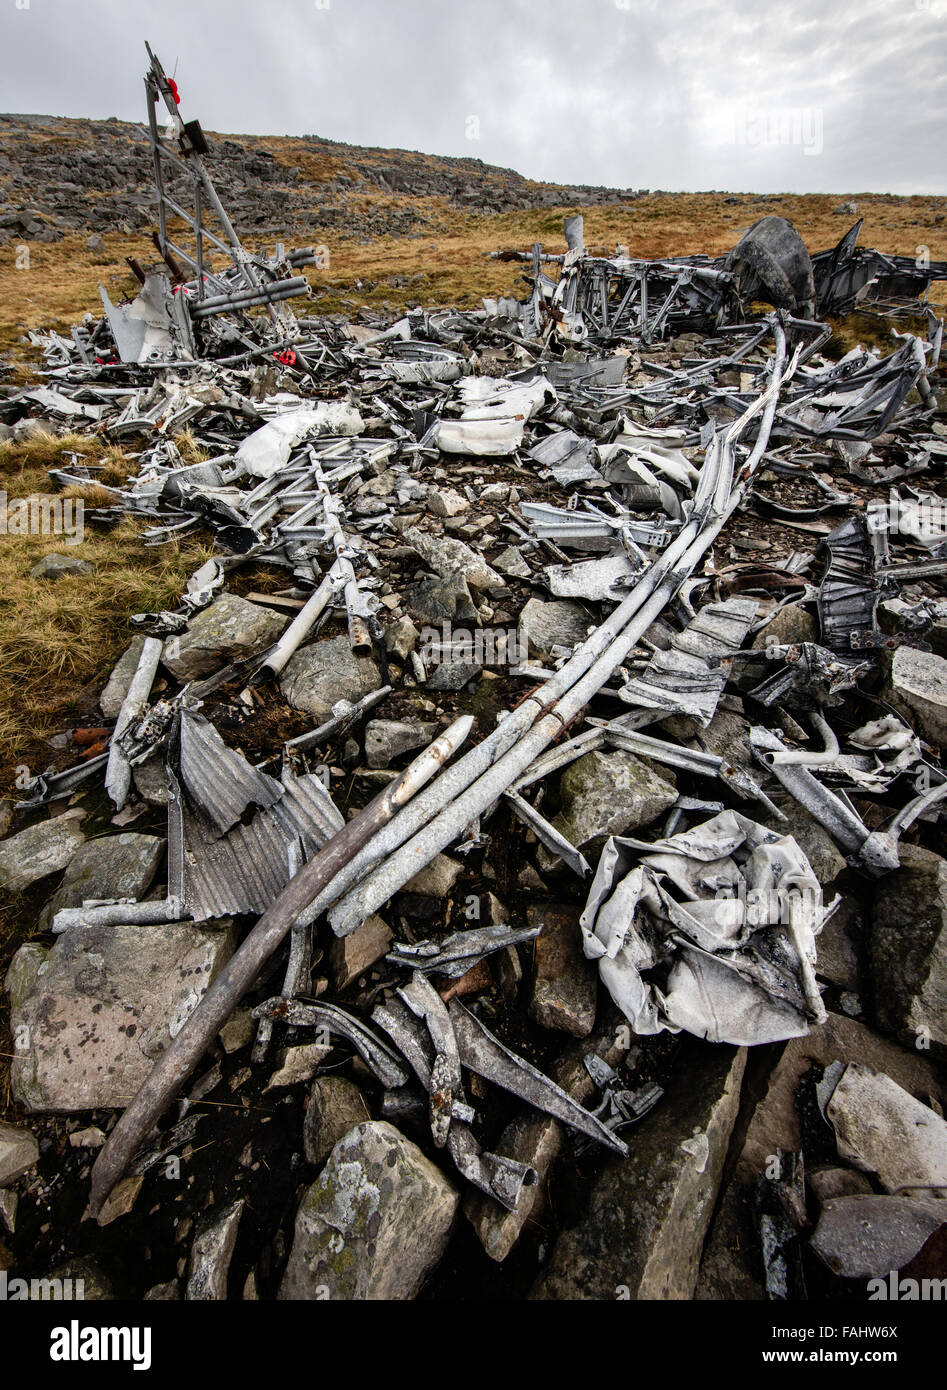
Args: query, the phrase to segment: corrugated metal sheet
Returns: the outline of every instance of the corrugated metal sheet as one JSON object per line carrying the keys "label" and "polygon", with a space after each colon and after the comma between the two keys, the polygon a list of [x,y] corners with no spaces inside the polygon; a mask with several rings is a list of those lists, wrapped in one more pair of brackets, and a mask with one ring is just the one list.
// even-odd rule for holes
{"label": "corrugated metal sheet", "polygon": [[239,754],[227,747],[212,724],[194,711],[182,707],[178,731],[179,776],[189,801],[197,807],[219,834],[225,833],[240,820],[249,804],[270,807],[284,794],[279,782],[254,768]]}
{"label": "corrugated metal sheet", "polygon": [[312,857],[345,822],[319,778],[312,774],[287,780],[281,800],[258,813],[248,825],[237,824],[226,834],[219,837],[201,816],[184,807],[182,818],[183,846],[183,895],[188,909],[197,920],[242,913],[259,914],[266,910],[305,861]]}
{"label": "corrugated metal sheet", "polygon": [[684,631],[674,637],[669,650],[656,652],[641,675],[629,682],[619,694],[626,703],[660,712],[660,716],[685,714],[695,717],[704,728],[713,716],[719,698],[729,674],[728,664],[710,664],[707,659],[732,656],[741,646],[758,609],[757,601],[750,599],[732,599],[725,602],[706,605]]}

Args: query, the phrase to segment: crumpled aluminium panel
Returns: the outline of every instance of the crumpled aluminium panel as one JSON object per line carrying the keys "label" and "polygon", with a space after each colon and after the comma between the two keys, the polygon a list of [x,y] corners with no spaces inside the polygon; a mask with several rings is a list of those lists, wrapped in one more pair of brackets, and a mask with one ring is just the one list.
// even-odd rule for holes
{"label": "crumpled aluminium panel", "polygon": [[825,920],[820,884],[794,838],[779,835],[730,809],[701,824],[652,845],[630,838],[611,837],[604,848],[580,923],[586,957],[598,961],[603,985],[639,1035],[684,1030],[711,1041],[750,1046],[805,1035],[811,1022],[825,1018],[814,981],[815,939]]}
{"label": "crumpled aluminium panel", "polygon": [[655,652],[644,672],[622,688],[620,698],[629,704],[656,711],[656,717],[672,714],[687,714],[698,720],[703,728],[709,724],[729,674],[729,667],[719,659],[732,657],[741,647],[758,610],[758,602],[753,599],[731,599],[723,602],[705,605],[683,631],[672,638],[669,649]]}

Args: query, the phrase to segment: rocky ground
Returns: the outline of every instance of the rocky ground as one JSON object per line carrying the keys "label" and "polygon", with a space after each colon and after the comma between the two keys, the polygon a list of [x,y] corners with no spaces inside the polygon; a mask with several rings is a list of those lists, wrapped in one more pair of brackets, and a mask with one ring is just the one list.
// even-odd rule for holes
{"label": "rocky ground", "polygon": [[[53,482],[88,502],[88,531],[184,522],[228,566],[201,572],[177,608],[143,614],[119,663],[31,753],[0,811],[0,880],[6,924],[7,1095],[0,1127],[0,1278],[84,1280],[84,1297],[168,1300],[723,1299],[865,1303],[874,1278],[942,1279],[947,1271],[947,842],[937,803],[921,807],[893,850],[882,834],[902,807],[943,784],[947,723],[947,612],[937,546],[895,529],[890,564],[935,563],[907,576],[872,567],[866,585],[880,603],[859,644],[840,648],[822,602],[840,527],[913,488],[941,497],[947,435],[943,367],[862,440],[841,429],[804,436],[785,423],[741,504],[701,558],[687,606],[669,603],[550,741],[553,751],[607,723],[614,733],[475,815],[367,909],[340,900],[265,964],[93,1215],[91,1172],[127,1106],[298,865],[390,785],[425,745],[468,716],[470,754],[523,706],[545,718],[544,687],[655,565],[694,489],[710,443],[768,381],[769,349],[730,361],[731,341],[684,331],[642,348],[564,349],[550,322],[531,340],[519,319],[416,311],[400,338],[393,310],[308,320],[327,367],[196,364],[157,373],[109,360],[59,369],[57,401],[6,381],[0,402],[9,460],[37,437],[120,441],[136,458],[127,477],[106,476],[95,452],[58,460]],[[417,235],[427,214],[404,198],[518,210],[631,195],[545,187],[468,162],[299,142],[291,164],[282,142],[222,139],[214,173],[238,223],[277,234],[337,223],[347,236]],[[4,117],[8,239],[130,234],[149,222],[149,167],[121,124]],[[366,601],[373,642],[356,652],[341,592],[279,673],[261,668],[338,553],[323,535],[293,551],[268,514],[247,446],[279,413],[315,412],[280,463],[303,486],[314,458],[345,527],[344,555]],[[840,746],[814,770],[863,833],[830,832],[773,772],[754,729],[805,755],[818,747],[820,710]],[[610,954],[580,923],[609,854],[652,880],[650,898],[626,902]],[[704,713],[634,698],[664,656],[710,651]],[[543,535],[538,504],[645,526],[587,550]],[[93,584],[96,563],[51,541],[21,577],[36,594]],[[476,1058],[463,1030],[479,1025],[541,1075],[530,1101]],[[449,443],[482,422],[462,412],[478,386],[499,393],[502,424],[519,438],[494,454]],[[280,840],[278,811],[317,781],[331,795],[321,840]],[[462,1175],[459,1142],[527,1177],[513,1204]],[[460,970],[411,968],[481,927],[500,944]],[[617,451],[657,469],[638,501],[599,471]],[[586,471],[558,476],[542,447],[575,430]],[[616,372],[618,402],[589,396],[568,375],[585,367]],[[732,959],[739,956],[739,1008],[699,955]],[[560,382],[502,414],[505,392],[527,389],[534,365]],[[125,728],[128,691],[153,654],[147,707]],[[325,1025],[320,1007],[371,1029],[378,1052]],[[579,568],[604,551],[623,581],[615,591]],[[761,875],[778,901],[753,920],[745,904]],[[739,940],[713,937],[738,884]],[[813,913],[802,924],[781,894],[795,876]],[[830,417],[846,377],[812,387]],[[718,815],[729,839],[711,853],[699,834]],[[702,986],[683,1006],[679,951]],[[190,915],[164,913],[181,873]],[[737,636],[708,649],[721,608]],[[760,693],[774,673],[788,681],[781,699]],[[175,806],[184,804],[184,850],[177,856]],[[65,784],[57,776],[84,764],[96,773]],[[622,747],[639,728],[661,745]],[[808,369],[832,373],[830,349]],[[328,722],[313,746],[292,743]]]}

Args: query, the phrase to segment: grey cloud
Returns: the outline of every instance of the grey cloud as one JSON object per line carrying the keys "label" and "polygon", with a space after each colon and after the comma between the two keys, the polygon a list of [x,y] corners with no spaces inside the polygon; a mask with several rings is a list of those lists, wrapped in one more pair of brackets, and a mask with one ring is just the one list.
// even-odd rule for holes
{"label": "grey cloud", "polygon": [[[763,9],[756,0],[604,0],[221,0],[81,0],[5,0],[0,16],[1,101],[6,110],[142,119],[143,39],[148,37],[170,71],[176,65],[185,110],[209,128],[236,133],[319,134],[347,142],[473,156],[537,178],[618,186],[738,190],[944,192],[947,137],[947,0],[869,0],[826,7],[823,0],[796,0]],[[798,142],[740,142],[739,130],[796,112],[822,121],[822,152],[808,157]],[[468,139],[470,116],[478,117],[480,139]]]}

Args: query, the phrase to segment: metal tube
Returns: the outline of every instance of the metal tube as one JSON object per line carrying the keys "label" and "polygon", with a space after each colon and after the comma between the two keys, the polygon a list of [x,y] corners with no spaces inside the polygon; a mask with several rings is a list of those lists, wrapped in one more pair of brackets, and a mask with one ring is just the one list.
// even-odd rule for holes
{"label": "metal tube", "polygon": [[[344,873],[349,885],[373,862],[384,861],[334,905],[329,915],[333,929],[340,937],[353,930],[500,797],[608,680],[649,626],[658,617],[739,504],[746,484],[766,449],[781,384],[795,371],[798,351],[784,374],[785,338],[778,318],[775,323],[776,352],[771,383],[739,420],[713,439],[695,498],[695,514],[628,597],[544,687],[540,696],[531,696],[486,739],[446,773],[410,811],[386,829]],[[748,421],[762,411],[763,417],[757,441],[742,469],[738,486],[722,493],[721,484],[733,482],[733,447]],[[341,880],[313,902],[307,912],[317,915],[337,898]]]}
{"label": "metal tube", "polygon": [[137,667],[120,710],[110,744],[109,757],[105,777],[105,789],[118,810],[122,810],[127,798],[131,783],[131,767],[120,745],[121,737],[133,722],[141,716],[147,702],[156,673],[163,646],[159,639],[150,637],[145,639]]}
{"label": "metal tube", "polygon": [[90,1211],[95,1216],[144,1137],[163,1112],[254,980],[265,962],[301,916],[303,908],[348,859],[427,782],[466,739],[475,721],[469,715],[455,721],[362,811],[338,831],[308,863],[304,865],[265,912],[171,1042],[116,1125],[96,1161],[92,1176]]}

